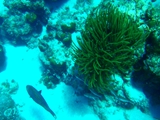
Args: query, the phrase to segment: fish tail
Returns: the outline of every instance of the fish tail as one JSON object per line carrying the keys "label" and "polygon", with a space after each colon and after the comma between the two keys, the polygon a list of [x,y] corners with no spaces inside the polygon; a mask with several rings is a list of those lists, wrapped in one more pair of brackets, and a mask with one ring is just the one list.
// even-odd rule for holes
{"label": "fish tail", "polygon": [[57,119],[57,116],[54,114],[51,115],[56,119]]}
{"label": "fish tail", "polygon": [[56,120],[57,118],[57,117],[53,111],[51,110],[49,110],[49,111]]}

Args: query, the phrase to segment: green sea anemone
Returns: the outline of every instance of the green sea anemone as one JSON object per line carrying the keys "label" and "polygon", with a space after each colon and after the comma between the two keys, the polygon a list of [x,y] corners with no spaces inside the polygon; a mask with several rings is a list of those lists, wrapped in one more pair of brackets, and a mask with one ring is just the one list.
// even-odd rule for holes
{"label": "green sea anemone", "polygon": [[134,21],[129,18],[127,14],[123,13],[120,12],[117,8],[112,5],[106,5],[108,6],[104,9],[98,7],[92,12],[91,13],[86,20],[84,31],[83,29],[81,33],[82,36],[80,40],[78,40],[78,42],[79,46],[73,45],[73,55],[75,58],[75,63],[78,67],[79,72],[83,75],[84,75],[84,82],[88,85],[89,89],[93,89],[100,93],[103,93],[113,88],[113,84],[114,82],[111,76],[116,73],[125,73],[129,70],[130,70],[137,60],[137,57],[135,57],[135,51],[143,47],[144,47],[144,43],[149,33],[146,33],[138,28],[139,27]]}

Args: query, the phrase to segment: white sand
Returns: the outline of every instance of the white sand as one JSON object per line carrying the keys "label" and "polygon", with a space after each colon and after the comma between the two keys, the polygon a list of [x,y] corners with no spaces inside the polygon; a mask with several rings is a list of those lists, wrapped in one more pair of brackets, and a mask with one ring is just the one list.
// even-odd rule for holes
{"label": "white sand", "polygon": [[86,120],[90,119],[94,120],[98,120],[98,117],[94,114],[92,109],[88,105],[87,99],[83,97],[78,97],[74,94],[74,90],[71,87],[67,86],[63,83],[59,84],[55,89],[51,90],[46,89],[46,87],[41,84],[39,84],[39,81],[41,77],[41,69],[40,71],[41,66],[40,62],[38,58],[39,51],[40,50],[36,49],[31,50],[26,47],[14,47],[9,44],[5,45],[6,50],[7,62],[6,70],[1,73],[0,74],[0,78],[1,82],[2,82],[7,79],[9,80],[14,79],[19,84],[19,88],[16,94],[11,96],[17,104],[23,107],[18,107],[21,112],[19,113],[27,120],[49,120],[54,119],[52,115],[43,108],[37,104],[31,99],[26,91],[26,85],[32,85],[38,90],[42,90],[42,94],[50,107],[55,113],[57,116],[57,120],[65,120],[63,119],[72,120]]}

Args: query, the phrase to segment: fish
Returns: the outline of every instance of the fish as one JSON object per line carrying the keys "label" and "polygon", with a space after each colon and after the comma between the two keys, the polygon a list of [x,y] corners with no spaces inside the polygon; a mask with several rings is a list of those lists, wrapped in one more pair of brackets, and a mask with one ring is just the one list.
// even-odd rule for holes
{"label": "fish", "polygon": [[28,86],[27,84],[26,89],[29,95],[34,101],[45,109],[50,113],[51,113],[52,116],[56,119],[57,119],[56,115],[50,108],[45,100],[41,94],[41,90],[39,91],[36,90],[33,86],[29,85]]}

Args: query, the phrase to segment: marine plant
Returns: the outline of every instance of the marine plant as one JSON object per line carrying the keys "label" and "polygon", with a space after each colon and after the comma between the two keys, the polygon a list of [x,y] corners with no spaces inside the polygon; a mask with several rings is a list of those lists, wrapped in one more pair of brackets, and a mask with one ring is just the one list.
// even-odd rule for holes
{"label": "marine plant", "polygon": [[68,25],[66,24],[62,24],[61,27],[62,31],[65,32],[69,32],[73,33],[76,29],[76,23],[72,22]]}
{"label": "marine plant", "polygon": [[60,32],[56,32],[56,34],[55,38],[61,41],[66,47],[70,47],[70,46],[72,42],[72,40],[71,33]]}
{"label": "marine plant", "polygon": [[117,8],[112,5],[107,5],[106,8],[102,8],[98,7],[92,11],[90,15],[87,17],[86,21],[85,26],[81,33],[81,37],[78,41],[78,45],[73,44],[73,55],[75,59],[75,63],[78,67],[79,73],[84,76],[84,81],[87,85],[89,89],[93,89],[100,93],[103,93],[110,90],[114,87],[114,81],[111,76],[116,73],[123,74],[130,70],[137,60],[136,53],[135,51],[143,47],[144,47],[144,43],[149,33],[145,32],[141,29],[137,28],[140,27],[125,13],[121,13]]}
{"label": "marine plant", "polygon": [[32,24],[33,23],[37,20],[37,15],[34,13],[30,13],[26,14],[26,21]]}
{"label": "marine plant", "polygon": [[47,60],[49,60],[51,68],[51,71],[55,72],[55,73],[60,75],[64,72],[66,72],[67,67],[66,62],[59,63],[57,62],[55,57],[51,57]]}
{"label": "marine plant", "polygon": [[64,38],[62,42],[63,42],[63,43],[66,47],[70,47],[71,43],[72,43],[72,39],[71,34],[67,34],[65,38]]}

